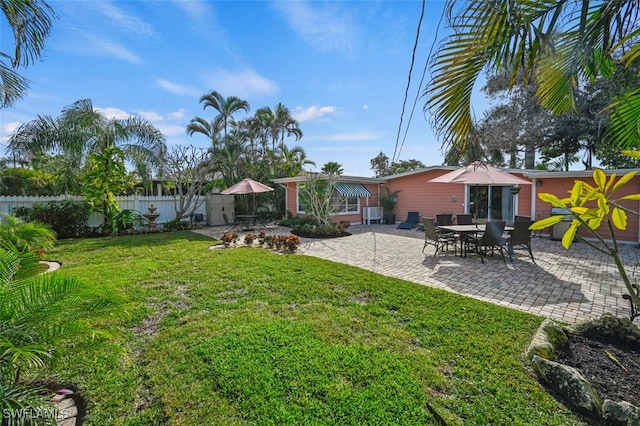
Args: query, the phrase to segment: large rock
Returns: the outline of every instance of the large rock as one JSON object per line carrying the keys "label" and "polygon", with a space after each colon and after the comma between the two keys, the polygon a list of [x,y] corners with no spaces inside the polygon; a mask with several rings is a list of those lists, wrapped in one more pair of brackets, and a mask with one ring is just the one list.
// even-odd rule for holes
{"label": "large rock", "polygon": [[533,355],[532,360],[532,364],[539,377],[553,389],[560,394],[565,396],[568,402],[580,412],[592,418],[602,418],[602,405],[596,391],[588,380],[578,369]]}
{"label": "large rock", "polygon": [[567,330],[572,333],[588,337],[607,338],[640,345],[640,328],[633,324],[629,318],[624,318],[616,317],[610,314],[603,314],[600,318],[592,320],[581,322],[568,327]]}
{"label": "large rock", "polygon": [[604,402],[603,407],[605,424],[612,426],[635,426],[640,425],[640,408],[637,407],[625,401],[617,402],[606,399]]}
{"label": "large rock", "polygon": [[565,346],[568,342],[568,338],[562,326],[551,319],[545,319],[538,329],[529,346],[526,353],[527,358],[531,361],[535,355],[548,360],[556,360],[555,348]]}

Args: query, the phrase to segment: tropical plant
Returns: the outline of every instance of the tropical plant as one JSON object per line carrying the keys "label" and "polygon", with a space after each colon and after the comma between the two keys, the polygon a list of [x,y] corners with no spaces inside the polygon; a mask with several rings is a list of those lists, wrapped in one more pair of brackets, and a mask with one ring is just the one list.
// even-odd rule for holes
{"label": "tropical plant", "polygon": [[296,141],[302,138],[303,135],[298,123],[291,114],[290,110],[279,102],[274,110],[269,107],[263,107],[256,111],[255,117],[264,136],[263,140],[266,144],[267,139],[271,141],[271,149],[275,151],[276,147],[284,145],[284,139],[288,136],[294,136]]}
{"label": "tropical plant", "polygon": [[[425,108],[431,111],[435,128],[446,144],[464,148],[471,138],[473,130],[471,99],[474,85],[483,70],[504,71],[508,73],[511,88],[516,84],[519,73],[523,73],[525,82],[533,78],[537,84],[537,96],[542,106],[557,114],[567,113],[576,110],[576,94],[578,87],[586,81],[612,77],[615,67],[615,59],[619,58],[626,67],[637,63],[640,56],[640,45],[636,40],[640,7],[637,2],[617,1],[612,2],[566,1],[501,0],[497,1],[472,0],[459,7],[455,0],[448,0],[445,9],[448,23],[452,30],[442,42],[431,67],[432,80],[425,92],[427,99]],[[636,120],[640,110],[640,88],[634,86],[627,89],[609,103],[610,137],[624,147],[640,146],[640,136]]]}
{"label": "tropical plant", "polygon": [[132,187],[134,183],[132,177],[126,170],[124,159],[124,154],[120,148],[111,146],[98,153],[94,153],[89,156],[86,169],[83,175],[82,192],[92,210],[102,212],[104,220],[104,228],[108,232],[118,228],[113,220],[120,210],[116,197],[119,194]]}
{"label": "tropical plant", "polygon": [[[597,168],[593,172],[595,187],[583,181],[576,181],[570,192],[570,197],[561,198],[549,193],[540,193],[539,198],[553,206],[570,210],[573,215],[573,219],[570,226],[563,236],[562,245],[567,249],[571,247],[572,243],[576,238],[596,250],[613,258],[621,277],[634,304],[640,307],[640,299],[624,267],[620,254],[615,230],[626,230],[628,223],[628,213],[639,217],[640,213],[623,205],[625,201],[640,201],[640,193],[616,197],[614,195],[634,178],[636,171],[630,172],[616,180],[617,176],[614,172],[608,179],[603,171]],[[555,215],[535,222],[531,227],[532,230],[541,230],[552,226],[564,220],[566,215]],[[589,235],[596,241],[594,243],[576,232],[582,227],[587,230]],[[603,236],[600,232],[606,232],[607,236]],[[600,230],[602,224],[604,231]]]}
{"label": "tropical plant", "polygon": [[336,174],[340,175],[344,172],[343,168],[341,164],[335,161],[329,161],[323,165],[321,169],[322,173],[329,174]]}
{"label": "tropical plant", "polygon": [[397,203],[397,198],[400,190],[391,191],[391,190],[388,186],[384,186],[384,193],[379,196],[379,203],[383,208],[384,214],[393,214]]}
{"label": "tropical plant", "polygon": [[60,277],[55,274],[36,275],[41,272],[37,256],[32,253],[21,253],[11,248],[0,248],[0,408],[7,410],[42,407],[45,402],[41,394],[41,388],[33,383],[25,383],[20,375],[28,369],[31,377],[36,376],[37,369],[46,366],[48,361],[61,351],[87,343],[97,342],[110,334],[90,325],[89,321],[115,313],[118,305],[113,296],[107,298],[76,280]]}
{"label": "tropical plant", "polygon": [[[17,73],[17,68],[26,67],[40,59],[45,48],[45,41],[51,30],[53,20],[57,17],[54,11],[45,1],[39,0],[26,1],[22,0],[2,0],[0,4],[0,9],[13,34],[13,52],[0,52],[0,109],[9,107],[17,100],[24,96],[29,86],[29,81]],[[7,47],[8,43],[2,46]]]}
{"label": "tropical plant", "polygon": [[46,224],[36,221],[28,222],[11,215],[3,215],[0,219],[0,248],[6,249],[10,247],[14,248],[19,252],[38,252],[42,253],[53,248],[56,238],[56,234]]}
{"label": "tropical plant", "polygon": [[130,162],[137,170],[142,163],[155,168],[161,164],[166,152],[165,138],[157,128],[141,117],[131,116],[125,119],[109,118],[93,107],[91,100],[86,99],[77,101],[62,110],[61,117],[42,116],[21,125],[9,138],[8,149],[15,157],[31,162],[49,152],[59,153],[64,161],[69,162],[65,172],[81,182],[81,174],[93,154],[97,155],[106,167],[119,167],[118,161],[110,161],[117,149],[124,160]]}

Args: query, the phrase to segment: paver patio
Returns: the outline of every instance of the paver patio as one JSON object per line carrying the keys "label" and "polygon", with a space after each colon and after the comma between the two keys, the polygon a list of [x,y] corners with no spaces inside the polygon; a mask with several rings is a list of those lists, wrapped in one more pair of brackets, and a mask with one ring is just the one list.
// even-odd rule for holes
{"label": "paver patio", "polygon": [[[536,263],[532,263],[526,251],[517,250],[513,263],[503,262],[499,254],[494,257],[489,256],[483,265],[477,255],[470,255],[466,258],[454,256],[453,252],[433,256],[433,247],[429,246],[423,255],[424,233],[415,230],[399,230],[389,225],[359,225],[348,228],[353,235],[341,238],[313,240],[303,238],[300,248],[303,254],[354,266],[381,274],[444,290],[570,323],[598,317],[607,312],[617,316],[629,317],[629,303],[621,297],[626,291],[612,259],[580,242],[575,242],[569,250],[565,250],[559,241],[535,237],[531,241]],[[630,275],[640,260],[640,248],[636,245],[621,245],[621,255]],[[200,232],[215,236],[214,228],[205,228]],[[282,233],[284,229],[278,228],[267,233]]]}

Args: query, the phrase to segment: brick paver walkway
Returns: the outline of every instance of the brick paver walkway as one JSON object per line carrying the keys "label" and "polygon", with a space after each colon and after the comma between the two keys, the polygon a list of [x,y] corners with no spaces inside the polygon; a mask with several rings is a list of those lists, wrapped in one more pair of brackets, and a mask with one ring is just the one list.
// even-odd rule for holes
{"label": "brick paver walkway", "polygon": [[[532,263],[525,250],[518,250],[513,263],[503,262],[500,256],[486,258],[486,263],[482,264],[478,256],[471,254],[466,259],[449,252],[433,257],[434,249],[430,246],[422,253],[424,233],[413,230],[399,230],[389,225],[357,225],[348,229],[353,235],[341,238],[317,240],[303,239],[300,249],[304,254],[355,266],[381,274],[448,291],[570,323],[592,318],[597,318],[606,312],[625,317],[629,316],[629,303],[621,297],[626,291],[612,259],[582,243],[575,242],[569,250],[565,250],[558,241],[534,237],[532,243],[536,264]],[[640,248],[636,245],[622,245],[621,253],[630,275],[640,260]],[[205,227],[204,233],[212,235]],[[267,232],[279,233],[281,229]]]}

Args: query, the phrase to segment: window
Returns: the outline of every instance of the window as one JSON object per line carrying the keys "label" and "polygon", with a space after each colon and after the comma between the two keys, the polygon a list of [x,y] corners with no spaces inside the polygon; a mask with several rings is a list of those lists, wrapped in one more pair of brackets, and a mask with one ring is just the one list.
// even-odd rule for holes
{"label": "window", "polygon": [[[343,196],[334,190],[331,199],[331,203],[333,210],[334,214],[338,215],[341,214],[356,214],[360,212],[359,205],[359,197]],[[305,208],[298,191],[297,196],[297,212],[302,214],[305,213]]]}

